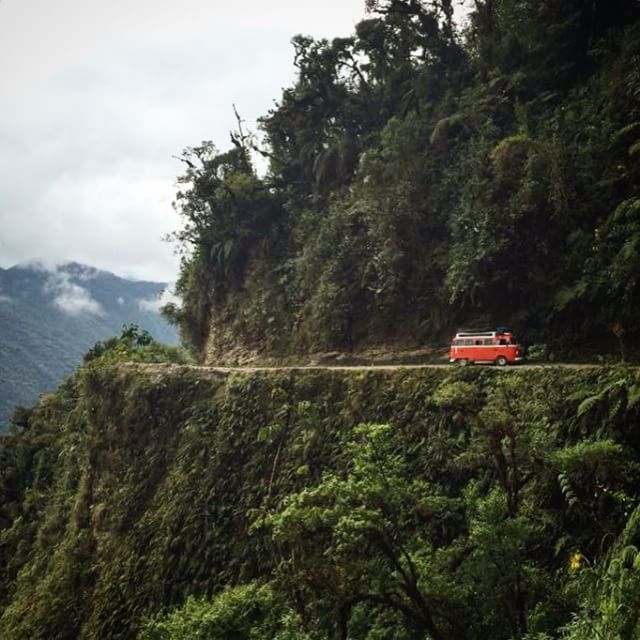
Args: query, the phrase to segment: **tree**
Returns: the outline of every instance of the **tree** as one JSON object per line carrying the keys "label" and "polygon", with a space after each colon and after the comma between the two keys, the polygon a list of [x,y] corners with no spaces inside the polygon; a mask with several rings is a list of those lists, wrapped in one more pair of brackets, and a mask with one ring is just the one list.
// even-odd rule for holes
{"label": "tree", "polygon": [[176,195],[174,206],[183,219],[183,227],[171,237],[178,242],[182,255],[181,275],[176,285],[176,291],[182,298],[182,308],[169,307],[166,312],[179,324],[186,343],[201,353],[208,333],[211,312],[215,306],[223,303],[227,294],[242,286],[246,264],[252,255],[269,252],[277,240],[282,211],[279,200],[255,174],[250,159],[250,149],[245,135],[240,127],[239,133],[231,136],[235,147],[224,153],[219,153],[211,142],[203,142],[201,146],[185,149],[180,159],[187,167],[186,173],[178,179],[179,190]]}
{"label": "tree", "polygon": [[456,502],[440,495],[419,478],[412,478],[392,430],[388,425],[363,424],[357,427],[347,447],[348,468],[344,476],[326,473],[320,484],[287,497],[276,512],[268,514],[262,523],[271,529],[274,542],[283,554],[278,576],[294,602],[299,601],[300,610],[330,621],[337,637],[346,639],[352,614],[357,606],[380,607],[401,614],[413,637],[422,638],[425,634],[434,640],[463,637],[455,615],[463,606],[465,590],[448,583],[446,567],[460,554],[454,537],[438,543],[428,534],[438,529],[439,518],[456,520]]}

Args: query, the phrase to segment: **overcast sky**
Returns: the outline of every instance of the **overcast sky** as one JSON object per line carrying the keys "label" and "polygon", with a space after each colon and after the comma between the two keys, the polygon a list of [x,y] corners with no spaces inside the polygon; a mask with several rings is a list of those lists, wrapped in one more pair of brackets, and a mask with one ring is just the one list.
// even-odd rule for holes
{"label": "overcast sky", "polygon": [[251,127],[293,79],[291,36],[300,33],[329,38],[350,34],[364,14],[364,0],[19,0],[0,0],[0,267],[34,259],[47,263],[77,261],[135,278],[165,281],[175,279],[178,264],[171,245],[161,239],[179,224],[171,205],[176,177],[183,168],[173,157],[186,147],[210,138],[221,149],[229,147],[228,131],[234,127],[233,102]]}

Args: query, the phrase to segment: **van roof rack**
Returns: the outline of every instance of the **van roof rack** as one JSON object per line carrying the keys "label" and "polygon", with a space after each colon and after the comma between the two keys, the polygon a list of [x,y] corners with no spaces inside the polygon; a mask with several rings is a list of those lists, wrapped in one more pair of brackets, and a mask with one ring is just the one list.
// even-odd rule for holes
{"label": "van roof rack", "polygon": [[490,337],[495,337],[496,332],[491,330],[484,331],[458,331],[456,334],[457,337],[475,337],[479,336]]}
{"label": "van roof rack", "polygon": [[510,331],[501,331],[460,331],[455,334],[455,338],[495,338],[496,336],[511,335]]}

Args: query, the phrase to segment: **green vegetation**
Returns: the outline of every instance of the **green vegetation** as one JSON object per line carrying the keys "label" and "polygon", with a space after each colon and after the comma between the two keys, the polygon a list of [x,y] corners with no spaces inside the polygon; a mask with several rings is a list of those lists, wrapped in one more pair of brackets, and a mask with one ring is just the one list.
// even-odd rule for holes
{"label": "green vegetation", "polygon": [[[33,408],[16,411],[11,433],[0,440],[0,637],[9,640],[137,638],[143,640],[629,640],[640,639],[640,370],[628,365],[575,368],[288,369],[229,373],[190,366],[184,351],[159,345],[144,331],[129,325],[120,336],[94,345],[75,374]],[[351,37],[318,42],[300,35],[293,40],[298,78],[263,119],[264,147],[239,124],[231,150],[219,153],[210,141],[186,150],[176,206],[185,224],[175,236],[184,252],[179,288],[184,303],[166,307],[195,356],[207,362],[256,354],[291,358],[319,349],[355,350],[385,342],[397,347],[437,341],[457,324],[508,323],[531,343],[536,360],[587,345],[622,360],[632,355],[640,333],[640,201],[638,163],[640,148],[640,8],[630,0],[476,0],[464,31],[454,25],[452,0],[367,0],[368,14]],[[258,151],[270,158],[266,176],[257,176],[250,159]]]}
{"label": "green vegetation", "polygon": [[640,631],[637,604],[640,593],[640,505],[638,501],[640,376],[636,368],[584,369],[437,369],[381,371],[313,371],[224,374],[189,367],[119,363],[121,348],[145,350],[145,336],[134,331],[95,353],[63,387],[17,419],[14,433],[2,440],[0,487],[0,635],[6,639],[139,637],[143,640],[200,638],[422,640],[637,638]]}
{"label": "green vegetation", "polygon": [[136,323],[123,326],[120,337],[113,337],[103,341],[99,341],[83,356],[84,363],[93,369],[125,362],[130,363],[161,363],[188,364],[193,361],[183,348],[164,344],[155,340],[148,331],[141,329]]}
{"label": "green vegetation", "polygon": [[[640,47],[640,9],[634,0],[476,0],[463,28],[452,23],[452,1],[373,0],[352,37],[318,41],[300,36],[293,39],[297,80],[261,120],[262,142],[242,129],[233,136],[234,149],[221,154],[209,143],[185,150],[186,171],[175,203],[185,225],[176,237],[185,251],[179,288],[185,301],[182,309],[170,308],[189,344],[209,363],[232,358],[239,349],[279,357],[330,349],[351,350],[381,343],[412,345],[446,341],[455,326],[510,326],[529,343],[547,343],[551,354],[591,352],[629,357],[640,332],[639,223],[640,75],[637,64]],[[270,159],[267,174],[259,178],[250,163],[256,149]]]}

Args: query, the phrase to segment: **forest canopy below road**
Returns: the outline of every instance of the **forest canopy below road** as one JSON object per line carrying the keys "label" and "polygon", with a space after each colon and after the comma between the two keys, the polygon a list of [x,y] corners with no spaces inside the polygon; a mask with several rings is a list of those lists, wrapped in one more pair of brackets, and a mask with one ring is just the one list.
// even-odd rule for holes
{"label": "forest canopy below road", "polygon": [[[367,0],[367,12],[351,37],[322,41],[299,35],[292,40],[296,78],[261,120],[258,135],[246,130],[241,118],[230,149],[220,152],[211,141],[186,149],[175,205],[184,222],[175,239],[185,252],[178,289],[185,303],[168,309],[194,350],[202,355],[208,342],[209,361],[235,347],[281,355],[331,349],[356,349],[381,342],[412,345],[444,340],[457,326],[509,326],[530,343],[626,351],[638,339],[640,299],[640,8],[635,0],[474,0],[463,23],[455,23],[453,0]],[[260,154],[269,161],[265,175],[256,172],[253,160]]]}
{"label": "forest canopy below road", "polygon": [[640,371],[638,367],[496,369],[492,368],[355,369],[233,372],[149,362],[181,362],[181,353],[156,344],[148,335],[128,329],[120,338],[100,343],[86,355],[85,364],[53,394],[15,416],[15,430],[0,441],[0,638],[13,640],[137,638],[141,640],[620,640],[640,639],[640,538],[639,463]]}

